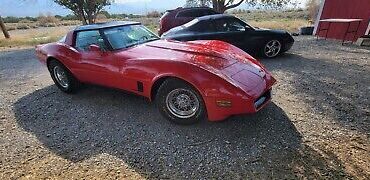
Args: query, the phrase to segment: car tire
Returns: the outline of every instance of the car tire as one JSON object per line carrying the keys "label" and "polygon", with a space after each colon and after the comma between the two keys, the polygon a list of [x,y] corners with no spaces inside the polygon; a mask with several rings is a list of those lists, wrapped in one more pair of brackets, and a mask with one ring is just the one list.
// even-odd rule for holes
{"label": "car tire", "polygon": [[181,80],[172,78],[164,81],[159,88],[156,97],[156,103],[159,110],[161,114],[171,121],[177,124],[187,125],[196,123],[201,121],[205,117],[206,111],[203,99],[199,93],[194,87],[187,83]]}
{"label": "car tire", "polygon": [[261,49],[262,50],[261,53],[263,57],[268,58],[274,58],[276,57],[283,52],[283,44],[281,40],[276,39],[272,39],[267,41],[266,42]]}
{"label": "car tire", "polygon": [[52,60],[49,64],[48,67],[50,74],[56,86],[62,91],[66,93],[75,93],[78,88],[80,83],[78,81],[72,74],[64,65],[57,61],[56,60]]}

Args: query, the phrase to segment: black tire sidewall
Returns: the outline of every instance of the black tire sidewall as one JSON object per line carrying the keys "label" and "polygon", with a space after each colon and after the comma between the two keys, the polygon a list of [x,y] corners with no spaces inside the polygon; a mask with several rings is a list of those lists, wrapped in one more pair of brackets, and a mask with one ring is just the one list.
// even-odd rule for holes
{"label": "black tire sidewall", "polygon": [[[205,117],[206,111],[203,99],[197,90],[193,87],[187,83],[180,80],[174,79],[169,79],[164,82],[159,88],[158,92],[156,95],[156,99],[155,99],[157,107],[162,115],[172,122],[176,123],[177,124],[187,125],[196,123],[201,121]],[[167,95],[173,90],[179,88],[181,88],[189,90],[193,92],[197,97],[200,104],[199,108],[195,115],[189,118],[180,118],[173,115],[167,107],[166,102]]]}
{"label": "black tire sidewall", "polygon": [[[77,81],[69,71],[64,65],[57,61],[51,61],[48,67],[50,74],[56,86],[62,91],[68,93],[72,93],[76,90],[77,86]],[[60,85],[56,79],[55,75],[54,74],[54,68],[57,66],[64,70],[67,75],[68,83],[69,81],[69,86],[66,88]]]}

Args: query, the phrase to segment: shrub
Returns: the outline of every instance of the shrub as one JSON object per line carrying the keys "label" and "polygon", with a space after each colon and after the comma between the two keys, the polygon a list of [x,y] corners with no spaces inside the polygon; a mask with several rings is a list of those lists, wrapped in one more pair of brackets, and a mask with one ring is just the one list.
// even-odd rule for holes
{"label": "shrub", "polygon": [[42,14],[38,17],[38,22],[40,26],[45,27],[51,27],[48,25],[53,24],[54,24],[53,28],[57,22],[58,24],[60,20],[55,17],[56,16],[46,15],[46,16]]}
{"label": "shrub", "polygon": [[79,20],[77,17],[77,16],[69,14],[70,15],[67,15],[61,18],[61,20],[64,20],[62,21],[67,20]]}
{"label": "shrub", "polygon": [[110,14],[110,13],[104,10],[102,11],[98,14],[103,14],[105,17],[109,19],[110,17],[111,19]]}
{"label": "shrub", "polygon": [[16,27],[12,26],[6,26],[7,31],[17,30],[16,29]]}
{"label": "shrub", "polygon": [[152,12],[148,12],[146,16],[149,18],[157,18],[161,16],[161,13],[157,11],[150,11]]}
{"label": "shrub", "polygon": [[18,29],[30,29],[31,27],[29,25],[25,24],[19,24],[15,27]]}
{"label": "shrub", "polygon": [[64,26],[70,26],[72,24],[69,22],[62,22],[61,24]]}
{"label": "shrub", "polygon": [[58,25],[55,23],[49,23],[48,22],[47,27],[56,27]]}
{"label": "shrub", "polygon": [[38,28],[38,25],[36,24],[30,24],[30,27],[33,28]]}
{"label": "shrub", "polygon": [[8,16],[3,18],[4,23],[18,23],[20,20],[20,18],[12,16]]}
{"label": "shrub", "polygon": [[24,23],[24,24],[28,23],[32,23],[33,22],[27,19],[23,19],[18,22],[19,23]]}
{"label": "shrub", "polygon": [[306,5],[307,10],[309,13],[309,20],[311,21],[315,21],[317,17],[320,7],[320,1],[318,0],[309,0]]}
{"label": "shrub", "polygon": [[38,21],[36,20],[38,19],[34,17],[26,16],[24,19],[34,22]]}
{"label": "shrub", "polygon": [[96,21],[100,22],[103,21],[107,20],[107,16],[103,14],[98,14],[96,17]]}

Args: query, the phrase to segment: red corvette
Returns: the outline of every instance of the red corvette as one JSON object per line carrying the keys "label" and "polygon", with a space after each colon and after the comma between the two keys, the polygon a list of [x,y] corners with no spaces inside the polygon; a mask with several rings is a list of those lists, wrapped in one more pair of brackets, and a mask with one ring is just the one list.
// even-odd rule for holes
{"label": "red corvette", "polygon": [[219,41],[202,41],[180,42],[160,39],[153,33],[139,23],[133,22],[110,22],[98,24],[80,26],[70,32],[59,42],[36,46],[36,54],[40,61],[47,66],[53,80],[58,88],[67,93],[72,93],[78,88],[80,83],[90,83],[124,90],[146,97],[151,101],[155,101],[161,113],[170,120],[176,123],[185,124],[195,123],[206,117],[211,121],[220,121],[232,115],[254,113],[264,107],[271,100],[271,88],[276,81],[258,61],[243,51],[227,43]]}

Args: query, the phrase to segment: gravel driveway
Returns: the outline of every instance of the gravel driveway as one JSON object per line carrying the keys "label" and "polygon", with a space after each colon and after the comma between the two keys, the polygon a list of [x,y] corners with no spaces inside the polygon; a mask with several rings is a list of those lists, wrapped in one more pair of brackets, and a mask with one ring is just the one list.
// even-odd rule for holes
{"label": "gravel driveway", "polygon": [[29,178],[33,179],[46,178],[70,179],[115,178],[141,179],[216,178],[224,179],[235,178],[300,178],[365,179],[370,177],[370,93],[370,50],[351,46],[341,46],[339,42],[316,40],[312,37],[298,37],[295,45],[289,53],[276,59],[260,60],[274,75],[279,81],[274,90],[273,102],[260,112],[251,116],[238,116],[219,123],[204,122],[189,126],[174,125],[160,116],[153,104],[148,103],[146,99],[114,90],[91,86],[87,86],[74,95],[68,95],[61,92],[54,86],[46,69],[35,58],[33,49],[17,50],[0,53],[0,119],[0,179]]}

